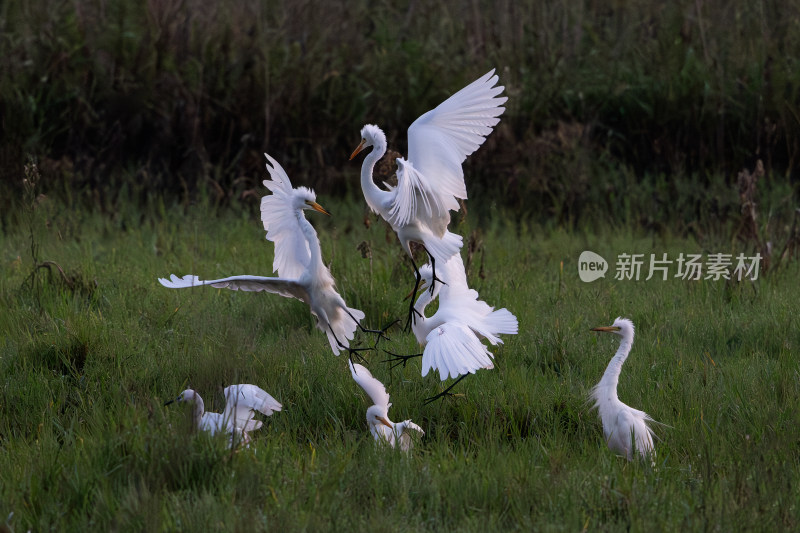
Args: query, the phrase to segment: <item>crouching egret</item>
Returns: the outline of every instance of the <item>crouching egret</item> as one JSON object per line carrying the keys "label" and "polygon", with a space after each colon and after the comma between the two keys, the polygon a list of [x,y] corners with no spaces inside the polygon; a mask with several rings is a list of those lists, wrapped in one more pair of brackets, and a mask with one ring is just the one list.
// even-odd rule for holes
{"label": "crouching egret", "polygon": [[[426,376],[430,369],[438,370],[441,382],[453,377],[458,379],[443,392],[425,401],[429,402],[445,395],[462,379],[480,369],[493,369],[493,355],[480,340],[487,339],[492,345],[503,344],[500,334],[518,334],[518,318],[505,308],[496,309],[480,299],[477,291],[469,288],[461,255],[457,253],[446,262],[442,269],[442,277],[445,284],[437,284],[432,293],[426,289],[433,284],[433,274],[431,265],[424,265],[420,270],[423,283],[423,292],[416,301],[415,309],[420,318],[411,327],[420,345],[424,347],[423,354],[399,355],[387,352],[394,357],[388,361],[396,361],[395,366],[401,364],[405,365],[410,358],[422,356],[422,377]],[[425,317],[425,308],[439,295],[439,307],[431,317]]]}
{"label": "crouching egret", "polygon": [[273,158],[265,154],[268,161],[267,168],[272,179],[262,182],[274,194],[263,197],[261,204],[261,216],[267,239],[273,242],[275,246],[273,269],[279,277],[241,275],[211,280],[200,280],[197,276],[189,275],[180,278],[171,274],[170,279],[158,278],[161,285],[170,288],[183,288],[206,285],[233,290],[252,291],[265,291],[286,297],[299,299],[309,305],[312,315],[317,319],[317,327],[327,335],[333,353],[338,356],[341,349],[346,350],[351,354],[362,349],[349,348],[349,343],[354,337],[356,327],[365,332],[383,335],[383,331],[366,329],[360,323],[365,316],[362,311],[348,307],[335,288],[335,282],[329,270],[323,263],[318,236],[312,225],[306,219],[302,212],[308,208],[330,216],[324,208],[317,203],[315,192],[305,187],[293,188],[285,171]]}
{"label": "crouching egret", "polygon": [[620,401],[617,394],[617,386],[622,367],[630,352],[634,337],[634,324],[628,318],[617,318],[612,326],[592,328],[592,331],[614,333],[621,337],[619,348],[608,365],[599,383],[593,387],[590,394],[602,422],[605,439],[611,450],[631,461],[637,452],[643,458],[654,457],[653,433],[648,423],[654,420],[644,412],[633,408]]}
{"label": "crouching egret", "polygon": [[226,404],[223,413],[205,412],[203,398],[193,389],[184,390],[176,399],[168,401],[165,405],[175,402],[193,404],[193,418],[195,426],[198,430],[210,432],[212,435],[218,432],[230,433],[230,447],[239,442],[249,445],[250,439],[249,432],[262,428],[263,422],[254,419],[254,412],[257,411],[269,416],[275,411],[281,411],[282,405],[269,394],[257,386],[249,384],[230,385],[224,389]]}
{"label": "crouching egret", "polygon": [[411,259],[416,279],[409,311],[409,321],[413,321],[414,302],[421,278],[410,247],[412,241],[422,244],[430,259],[435,281],[436,263],[442,264],[459,251],[463,243],[462,237],[447,231],[450,220],[449,210],[459,211],[458,199],[467,199],[462,166],[463,161],[483,144],[504,111],[502,105],[508,98],[499,96],[505,87],[496,85],[498,79],[493,70],[450,97],[434,109],[417,118],[408,129],[408,159],[397,158],[397,187],[384,190],[377,186],[373,179],[373,168],[385,153],[387,147],[386,136],[380,128],[369,123],[361,129],[361,142],[351,155],[350,160],[367,147],[374,147],[361,164],[361,185],[368,207],[388,222],[397,234],[403,248]]}
{"label": "crouching egret", "polygon": [[392,422],[388,417],[388,410],[391,405],[389,401],[389,395],[381,382],[372,376],[368,369],[362,365],[349,361],[350,369],[354,380],[368,395],[374,403],[366,412],[366,417],[370,431],[376,442],[386,443],[392,447],[398,446],[404,451],[409,451],[413,446],[411,430],[424,434],[421,427],[409,420],[397,423]]}

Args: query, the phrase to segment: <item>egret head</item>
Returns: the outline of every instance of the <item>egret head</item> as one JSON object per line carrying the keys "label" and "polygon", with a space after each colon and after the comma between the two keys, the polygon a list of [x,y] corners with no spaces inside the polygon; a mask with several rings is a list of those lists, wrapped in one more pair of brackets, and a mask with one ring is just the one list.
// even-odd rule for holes
{"label": "egret head", "polygon": [[194,403],[197,396],[196,392],[192,389],[186,389],[176,398],[172,400],[165,402],[165,406],[175,402],[181,403],[185,402],[190,403]]}
{"label": "egret head", "polygon": [[388,407],[374,405],[367,409],[366,417],[368,424],[372,427],[386,426],[390,428],[394,428],[388,417]]}
{"label": "egret head", "polygon": [[623,337],[631,337],[634,331],[634,324],[630,319],[618,317],[611,326],[592,328],[592,331],[614,333]]}
{"label": "egret head", "polygon": [[385,152],[386,148],[386,137],[383,131],[377,126],[370,124],[366,124],[361,130],[361,142],[351,155],[349,159],[352,159],[363,150],[369,147],[374,147],[374,149],[380,152]]}
{"label": "egret head", "polygon": [[316,202],[316,196],[313,190],[301,186],[293,190],[292,201],[293,199],[293,208],[299,210],[312,209],[327,215],[330,216],[329,212]]}

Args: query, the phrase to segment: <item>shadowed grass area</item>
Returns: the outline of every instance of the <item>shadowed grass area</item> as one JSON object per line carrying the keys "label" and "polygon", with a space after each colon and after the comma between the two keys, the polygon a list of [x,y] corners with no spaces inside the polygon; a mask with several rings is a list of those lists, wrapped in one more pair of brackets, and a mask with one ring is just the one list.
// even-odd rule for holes
{"label": "shadowed grass area", "polygon": [[[51,203],[47,223],[35,228],[39,259],[52,261],[83,284],[71,286],[41,269],[32,281],[29,232],[22,224],[0,241],[0,363],[0,439],[0,510],[13,530],[159,529],[420,530],[555,529],[797,529],[800,513],[797,500],[800,383],[797,262],[785,262],[755,282],[660,280],[614,281],[613,259],[620,253],[737,253],[741,245],[726,238],[688,239],[600,225],[573,233],[507,222],[499,215],[483,231],[468,266],[470,283],[489,304],[506,307],[519,317],[520,333],[495,350],[497,367],[463,380],[454,397],[426,406],[421,401],[441,389],[436,376],[420,377],[418,360],[390,372],[380,351],[368,356],[367,366],[391,393],[393,420],[413,419],[427,431],[410,456],[375,448],[365,425],[366,395],[350,378],[345,357],[334,357],[303,304],[273,295],[211,289],[167,290],[155,280],[170,273],[209,276],[270,273],[273,255],[253,208],[217,212],[203,205],[181,208],[156,203],[142,210],[122,209],[113,217],[72,211]],[[412,286],[411,270],[394,238],[377,220],[365,227],[362,205],[321,201],[335,217],[309,216],[320,235],[324,255],[348,304],[364,310],[368,326],[381,326],[406,312],[402,298]],[[614,457],[603,442],[601,425],[585,399],[618,345],[614,340],[591,333],[590,327],[610,324],[618,314],[634,320],[638,335],[620,380],[620,399],[659,420],[656,468]],[[190,385],[201,393],[209,411],[221,411],[223,385],[256,383],[285,405],[256,433],[252,448],[231,453],[223,440],[191,433],[187,411],[162,404]],[[589,248],[613,263],[605,279],[583,284],[577,276],[577,257]],[[400,353],[417,351],[413,336],[393,329],[386,347]],[[469,216],[453,229],[469,237],[478,228]],[[366,241],[372,258],[363,258],[358,245]]]}

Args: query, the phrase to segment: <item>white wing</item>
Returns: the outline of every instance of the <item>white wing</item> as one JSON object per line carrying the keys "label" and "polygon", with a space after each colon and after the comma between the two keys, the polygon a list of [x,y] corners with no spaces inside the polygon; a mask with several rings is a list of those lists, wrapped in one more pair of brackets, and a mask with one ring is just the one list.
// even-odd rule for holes
{"label": "white wing", "polygon": [[224,391],[226,402],[225,410],[222,412],[225,419],[234,424],[236,428],[241,428],[247,431],[261,427],[261,422],[253,422],[254,410],[258,411],[268,416],[274,412],[282,410],[282,405],[264,390],[254,385],[245,384],[227,386]]}
{"label": "white wing", "polygon": [[408,225],[415,219],[422,220],[440,239],[444,234],[450,221],[450,217],[446,202],[440,196],[431,186],[428,180],[408,161],[398,158],[398,168],[397,172],[398,184],[394,191],[393,201],[389,207],[387,221],[394,227],[400,227]]}
{"label": "white wing", "polygon": [[172,274],[169,280],[160,277],[158,281],[167,288],[184,288],[207,285],[217,288],[226,288],[232,290],[238,290],[255,292],[264,291],[287,297],[296,298],[303,301],[308,301],[309,297],[306,288],[293,279],[244,275],[230,277],[212,280],[200,280],[197,276],[189,275],[180,278]]}
{"label": "white wing", "polygon": [[502,105],[508,98],[498,96],[503,90],[504,86],[493,86],[499,81],[493,70],[453,95],[434,109],[420,116],[408,129],[408,158],[414,166],[428,181],[430,186],[441,198],[444,206],[448,209],[458,210],[457,198],[467,198],[462,165],[463,161],[481,145],[492,131],[505,109]]}
{"label": "white wing", "polygon": [[427,343],[423,352],[422,371],[422,377],[426,376],[430,369],[438,369],[441,381],[445,381],[448,377],[455,378],[466,373],[473,373],[480,369],[493,367],[492,355],[480,341],[472,330],[465,324],[455,321],[451,321],[433,329],[426,338]]}
{"label": "white wing", "polygon": [[412,430],[416,431],[424,435],[422,428],[410,420],[406,420],[395,424],[394,430],[397,435],[397,440],[399,441],[399,445],[402,451],[409,451],[413,447]]}
{"label": "white wing", "polygon": [[372,400],[375,405],[388,407],[390,397],[382,383],[371,375],[371,373],[362,365],[349,361],[352,376],[356,382],[368,395]]}
{"label": "white wing", "polygon": [[293,188],[287,174],[277,161],[265,153],[268,162],[266,166],[272,180],[264,180],[263,184],[274,194],[263,196],[261,204],[261,217],[264,227],[267,232],[266,238],[275,244],[273,269],[281,278],[298,279],[307,268],[310,260],[310,253],[308,244],[299,226],[292,203]]}

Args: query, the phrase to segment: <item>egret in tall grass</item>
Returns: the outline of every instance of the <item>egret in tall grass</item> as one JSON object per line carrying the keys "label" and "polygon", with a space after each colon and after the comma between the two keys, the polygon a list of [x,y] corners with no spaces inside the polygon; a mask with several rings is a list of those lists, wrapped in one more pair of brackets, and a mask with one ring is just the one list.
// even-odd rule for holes
{"label": "egret in tall grass", "polygon": [[628,318],[617,318],[611,326],[593,328],[592,331],[613,333],[621,337],[619,348],[607,367],[599,383],[593,387],[590,394],[602,422],[605,439],[610,449],[618,454],[626,457],[630,462],[637,452],[642,458],[654,457],[653,432],[647,423],[654,422],[649,415],[642,411],[633,408],[620,401],[617,394],[617,387],[622,366],[630,353],[634,337],[634,324]]}
{"label": "egret in tall grass", "polygon": [[316,200],[315,192],[305,187],[293,188],[285,171],[273,158],[265,154],[268,161],[267,168],[272,179],[262,182],[274,194],[263,197],[261,204],[261,216],[267,239],[273,242],[275,246],[273,269],[279,277],[240,275],[211,280],[200,280],[197,276],[187,275],[181,278],[171,274],[170,279],[158,278],[161,285],[170,288],[183,288],[207,285],[217,288],[247,291],[264,291],[300,300],[308,304],[320,330],[326,333],[333,353],[338,356],[341,350],[346,350],[351,354],[366,348],[355,349],[348,346],[358,328],[365,332],[383,335],[383,331],[367,329],[360,324],[365,315],[362,311],[347,306],[344,300],[336,290],[334,278],[323,262],[317,233],[302,212],[308,208],[324,214],[330,215]]}
{"label": "egret in tall grass", "polygon": [[[415,309],[420,317],[411,327],[420,345],[424,347],[423,354],[399,355],[389,352],[393,357],[390,361],[405,365],[410,358],[422,356],[422,377],[426,376],[430,369],[438,370],[441,382],[453,377],[458,379],[443,392],[425,401],[432,401],[447,394],[460,380],[480,369],[493,369],[493,355],[482,342],[484,338],[494,345],[503,343],[500,334],[518,334],[518,320],[507,308],[496,309],[480,299],[478,292],[469,288],[461,255],[457,253],[443,265],[442,274],[445,284],[436,284],[432,293],[426,289],[433,284],[433,274],[431,265],[424,265],[420,269],[424,290],[415,303]],[[438,310],[429,317],[425,316],[425,309],[438,295],[439,301]]]}
{"label": "egret in tall grass", "polygon": [[193,422],[198,430],[210,432],[212,435],[218,432],[230,433],[230,446],[240,442],[247,445],[250,441],[249,432],[262,428],[263,422],[254,419],[255,410],[269,416],[276,411],[281,411],[282,405],[269,394],[257,386],[249,384],[230,385],[224,389],[226,403],[223,413],[205,412],[204,402],[201,396],[192,389],[184,390],[176,399],[168,401],[165,405],[175,402],[192,404],[193,408]]}
{"label": "egret in tall grass", "polygon": [[367,409],[366,417],[370,431],[376,442],[386,443],[392,447],[398,446],[404,451],[408,451],[413,447],[412,430],[424,434],[421,427],[409,420],[397,423],[392,422],[388,417],[388,410],[391,405],[385,387],[380,381],[373,377],[369,370],[362,365],[349,361],[350,368],[353,379],[368,395],[374,404]]}
{"label": "egret in tall grass", "polygon": [[361,170],[361,185],[368,206],[388,222],[397,234],[403,248],[411,259],[416,279],[409,311],[409,321],[413,321],[414,302],[421,278],[410,247],[411,242],[420,243],[428,253],[436,282],[436,263],[442,264],[459,251],[463,243],[462,237],[446,230],[450,221],[450,210],[459,210],[458,199],[467,199],[462,162],[483,144],[504,111],[502,105],[508,98],[499,96],[505,87],[496,85],[498,79],[493,70],[457,92],[434,109],[417,118],[408,129],[408,159],[397,158],[397,187],[385,190],[376,185],[373,179],[373,168],[386,152],[387,146],[386,136],[378,126],[367,124],[361,130],[361,142],[351,155],[350,160],[367,147],[374,148],[364,159]]}

